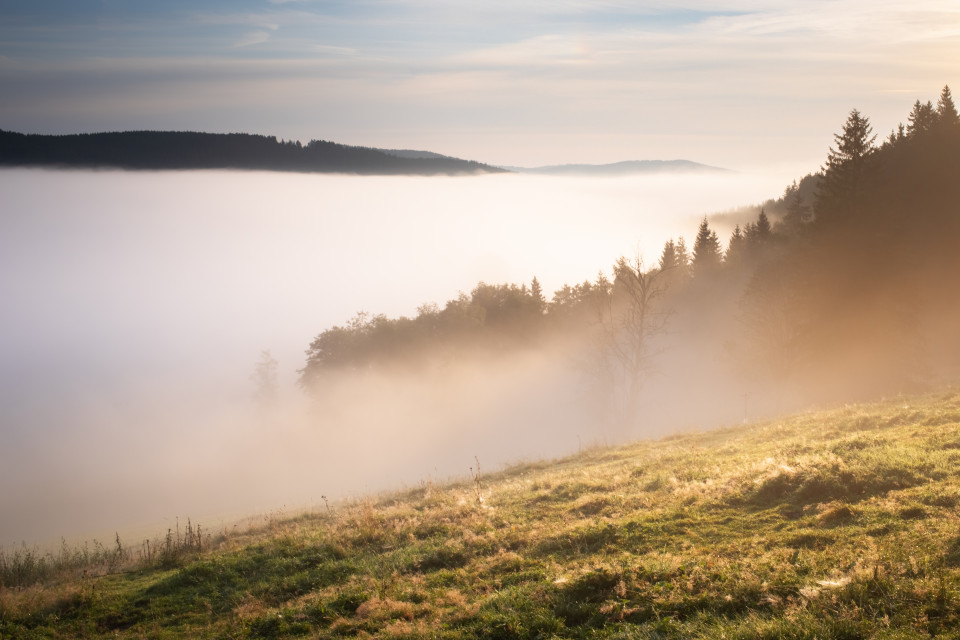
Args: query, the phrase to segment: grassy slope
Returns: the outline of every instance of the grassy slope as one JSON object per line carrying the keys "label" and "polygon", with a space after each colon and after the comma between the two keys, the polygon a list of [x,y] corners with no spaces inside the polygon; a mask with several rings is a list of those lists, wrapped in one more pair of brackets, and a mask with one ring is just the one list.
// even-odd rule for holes
{"label": "grassy slope", "polygon": [[273,522],[262,530],[226,538],[219,547],[170,568],[146,568],[19,590],[0,590],[0,638],[63,637],[334,637],[543,638],[548,637],[859,638],[960,637],[960,391],[946,391],[930,396],[841,409],[618,448],[593,451],[554,463],[522,466],[480,480],[481,505],[476,484],[429,486],[324,513]]}

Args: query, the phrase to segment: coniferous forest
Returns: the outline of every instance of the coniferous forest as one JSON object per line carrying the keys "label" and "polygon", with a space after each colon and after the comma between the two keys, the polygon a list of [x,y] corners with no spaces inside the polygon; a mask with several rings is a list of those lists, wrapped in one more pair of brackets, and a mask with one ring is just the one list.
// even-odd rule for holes
{"label": "coniferous forest", "polygon": [[917,102],[903,124],[880,141],[867,116],[854,109],[840,128],[820,171],[788,186],[780,199],[765,203],[753,219],[722,242],[705,217],[692,244],[680,237],[667,241],[659,258],[624,256],[615,262],[611,274],[564,286],[548,297],[535,277],[527,284],[481,284],[442,305],[424,304],[414,318],[359,314],[348,323],[322,331],[310,345],[299,383],[309,393],[322,397],[328,375],[351,371],[439,366],[478,354],[492,358],[522,350],[562,346],[570,351],[569,361],[600,394],[610,418],[625,425],[635,421],[645,382],[672,377],[689,385],[690,397],[725,380],[737,380],[743,393],[762,392],[771,398],[770,410],[913,391],[958,378],[960,357],[960,251],[960,120],[948,86],[935,104]]}
{"label": "coniferous forest", "polygon": [[381,175],[437,175],[500,172],[501,170],[484,164],[433,154],[416,154],[412,156],[371,148],[344,145],[322,140],[311,140],[306,146],[297,141],[278,140],[274,137],[241,133],[219,134],[194,132],[138,131],[64,135],[24,134],[0,130],[0,166],[111,167],[129,169],[238,169]]}

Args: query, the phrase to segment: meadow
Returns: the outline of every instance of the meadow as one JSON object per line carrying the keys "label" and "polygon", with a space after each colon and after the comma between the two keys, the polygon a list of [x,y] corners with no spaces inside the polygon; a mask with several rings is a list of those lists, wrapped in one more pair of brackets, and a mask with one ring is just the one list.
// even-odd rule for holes
{"label": "meadow", "polygon": [[210,532],[185,522],[152,542],[126,547],[122,541],[45,553],[26,547],[5,550],[0,558],[0,638],[193,638],[367,637],[390,638],[960,638],[960,390],[953,388],[926,395],[841,407],[612,448],[593,448],[559,460],[518,464],[492,474],[477,460],[470,477],[447,485],[426,481],[414,488],[321,507],[307,514],[266,516],[252,526]]}

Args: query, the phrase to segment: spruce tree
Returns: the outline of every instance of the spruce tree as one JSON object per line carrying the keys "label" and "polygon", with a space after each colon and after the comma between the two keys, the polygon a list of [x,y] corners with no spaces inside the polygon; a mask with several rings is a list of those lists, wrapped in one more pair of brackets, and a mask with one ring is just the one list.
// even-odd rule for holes
{"label": "spruce tree", "polygon": [[685,244],[685,240],[682,236],[678,238],[676,245],[677,261],[678,268],[683,269],[689,269],[691,261],[691,255]]}
{"label": "spruce tree", "polygon": [[546,301],[542,292],[542,288],[536,276],[532,280],[530,288],[530,295],[537,311],[542,314],[546,308]]}
{"label": "spruce tree", "polygon": [[762,241],[768,240],[772,232],[771,224],[764,208],[761,208],[756,225],[757,233],[757,237]]}
{"label": "spruce tree", "polygon": [[886,145],[892,146],[896,146],[906,138],[906,129],[901,121],[896,129],[893,129],[887,139]]}
{"label": "spruce tree", "polygon": [[781,223],[787,233],[795,233],[799,230],[803,223],[807,221],[808,207],[804,205],[802,196],[800,194],[799,189],[794,189],[786,199],[786,212]]}
{"label": "spruce tree", "polygon": [[861,115],[857,109],[852,109],[844,126],[842,133],[833,135],[838,149],[829,148],[827,163],[823,169],[828,171],[859,162],[868,156],[874,149],[875,135],[872,135],[872,127],[867,117]]}
{"label": "spruce tree", "polygon": [[667,271],[677,268],[679,262],[676,245],[676,244],[672,238],[666,242],[663,248],[659,262],[659,267],[661,271]]}
{"label": "spruce tree", "polygon": [[861,182],[866,169],[866,163],[875,149],[874,144],[876,137],[873,133],[869,120],[854,108],[850,113],[841,133],[835,134],[836,148],[830,147],[826,164],[823,168],[823,176],[817,196],[816,207],[818,218],[829,219],[842,212],[846,212],[857,207],[861,192]]}
{"label": "spruce tree", "polygon": [[931,131],[936,121],[937,116],[933,106],[930,101],[923,105],[918,99],[914,105],[912,110],[908,117],[907,136],[913,138]]}
{"label": "spruce tree", "polygon": [[741,265],[744,259],[746,244],[746,238],[739,225],[736,225],[728,243],[728,246],[724,258],[724,262],[728,267],[735,268]]}
{"label": "spruce tree", "polygon": [[954,103],[949,87],[945,85],[938,100],[936,115],[938,125],[947,128],[954,128],[960,125],[960,116]]}
{"label": "spruce tree", "polygon": [[677,240],[675,245],[676,253],[676,266],[675,271],[676,275],[672,280],[683,282],[691,276],[691,256],[684,239],[681,235]]}
{"label": "spruce tree", "polygon": [[717,234],[709,228],[707,218],[704,217],[699,227],[694,246],[692,262],[694,277],[702,277],[716,271],[722,262],[722,253],[720,243]]}

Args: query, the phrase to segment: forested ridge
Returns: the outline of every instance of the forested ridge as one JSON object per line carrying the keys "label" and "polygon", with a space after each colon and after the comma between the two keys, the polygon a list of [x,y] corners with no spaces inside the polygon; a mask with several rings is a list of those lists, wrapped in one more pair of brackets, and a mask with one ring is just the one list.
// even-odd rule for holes
{"label": "forested ridge", "polygon": [[369,174],[416,174],[420,175],[498,172],[502,170],[479,163],[441,156],[433,157],[403,157],[372,148],[350,146],[315,139],[304,145],[297,141],[278,141],[275,137],[242,133],[216,134],[195,132],[139,131],[62,135],[22,134],[0,130],[0,165],[31,166],[112,167],[132,169],[201,169],[205,168],[248,169]]}
{"label": "forested ridge", "polygon": [[[310,393],[322,396],[325,377],[348,371],[437,366],[478,354],[488,357],[562,344],[571,350],[571,360],[606,397],[604,401],[618,420],[634,420],[638,397],[651,373],[685,382],[694,396],[698,388],[736,381],[738,391],[776,394],[778,401],[805,403],[911,391],[960,375],[960,250],[960,120],[948,86],[935,104],[916,102],[905,123],[878,144],[868,118],[854,109],[840,130],[821,170],[787,187],[781,198],[764,204],[754,221],[736,229],[724,245],[705,217],[691,246],[682,238],[668,240],[656,262],[624,257],[616,261],[610,274],[558,289],[548,300],[536,278],[522,285],[481,283],[442,306],[425,304],[413,318],[359,314],[347,324],[325,330],[310,344],[299,384]],[[679,344],[684,358],[671,357]]]}

